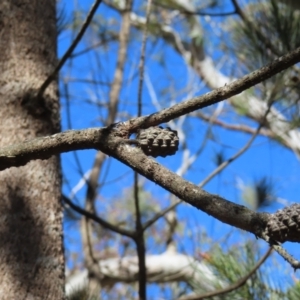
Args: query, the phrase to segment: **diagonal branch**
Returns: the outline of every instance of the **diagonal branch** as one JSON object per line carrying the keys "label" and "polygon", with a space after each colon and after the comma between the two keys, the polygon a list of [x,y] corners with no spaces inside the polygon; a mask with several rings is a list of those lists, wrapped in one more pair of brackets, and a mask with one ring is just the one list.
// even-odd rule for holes
{"label": "diagonal branch", "polygon": [[202,96],[196,97],[173,106],[151,115],[135,118],[123,123],[117,123],[105,128],[92,128],[84,130],[67,131],[50,136],[27,141],[23,143],[6,147],[0,149],[0,171],[10,167],[24,165],[31,160],[40,159],[47,159],[53,155],[76,150],[93,149],[101,150],[106,153],[111,151],[105,144],[113,139],[115,148],[121,143],[130,143],[135,141],[126,139],[130,133],[137,131],[137,129],[153,126],[166,122],[188,113],[221,101],[238,94],[243,91],[269,78],[287,68],[300,61],[300,48],[297,49],[275,60],[271,63],[229,84],[215,90]]}
{"label": "diagonal branch", "polygon": [[[194,115],[207,122],[211,122],[213,124],[229,130],[235,131],[248,133],[250,134],[254,134],[256,130],[256,129],[246,125],[242,124],[235,124],[227,123],[220,119],[215,119],[211,120],[211,117],[199,111]],[[275,136],[269,129],[263,128],[262,128],[259,133],[260,135],[265,136],[271,138],[275,138]]]}
{"label": "diagonal branch", "polygon": [[45,91],[49,85],[56,77],[59,72],[76,47],[77,45],[80,41],[89,25],[96,11],[100,4],[101,4],[102,0],[96,0],[87,16],[87,17],[82,27],[77,36],[59,62],[56,68],[55,69],[49,76],[42,85],[39,90],[38,94],[38,98],[42,97]]}
{"label": "diagonal branch", "polygon": [[271,108],[272,103],[270,98],[267,102],[270,102],[268,108],[265,113],[260,124],[259,125],[256,130],[246,144],[237,152],[231,157],[227,160],[222,163],[205,178],[198,186],[202,187],[207,184],[210,180],[218,174],[230,164],[248,150],[251,145],[258,135],[265,122],[267,116]]}
{"label": "diagonal branch", "polygon": [[128,121],[128,124],[131,132],[135,132],[139,128],[146,128],[150,126],[154,126],[192,112],[198,109],[206,107],[236,95],[251,87],[268,79],[286,69],[292,66],[300,61],[300,48],[297,49],[275,60],[269,64],[245,76],[202,96],[197,97],[180,103],[154,114]]}
{"label": "diagonal branch", "polygon": [[269,214],[263,213],[256,213],[241,205],[235,204],[220,197],[219,196],[207,193],[196,185],[187,181],[161,165],[151,158],[147,157],[140,149],[122,144],[118,147],[112,140],[108,150],[105,146],[107,152],[109,149],[115,149],[111,155],[136,171],[140,174],[159,185],[186,202],[225,223],[244,230],[251,232],[257,236],[261,236],[263,230],[266,226]]}
{"label": "diagonal branch", "polygon": [[[153,159],[146,156],[139,148],[131,146],[122,139],[115,136],[108,129],[88,129],[79,131],[70,131],[54,135],[49,137],[36,139],[26,143],[32,146],[29,155],[36,154],[31,158],[44,158],[49,157],[49,148],[54,152],[61,152],[62,149],[75,148],[74,145],[81,149],[85,147],[93,145],[105,153],[115,158],[150,180],[154,182],[186,202],[219,220],[229,225],[242,229],[262,238],[268,242],[273,242],[264,237],[270,217],[269,213],[261,213],[252,211],[244,206],[233,203],[219,196],[207,193],[196,185],[187,181],[158,163]],[[11,166],[25,162],[28,156],[22,147],[18,145],[4,148],[0,152],[0,166]],[[290,241],[289,236],[287,235],[284,241]],[[9,157],[3,156],[4,152]],[[298,241],[293,238],[293,242]]]}
{"label": "diagonal branch", "polygon": [[83,209],[76,205],[67,197],[63,195],[63,201],[68,205],[75,211],[80,214],[90,219],[99,224],[105,228],[110,230],[116,233],[132,238],[134,238],[135,235],[134,232],[124,229],[118,227],[108,222],[101,218],[100,218],[95,214]]}

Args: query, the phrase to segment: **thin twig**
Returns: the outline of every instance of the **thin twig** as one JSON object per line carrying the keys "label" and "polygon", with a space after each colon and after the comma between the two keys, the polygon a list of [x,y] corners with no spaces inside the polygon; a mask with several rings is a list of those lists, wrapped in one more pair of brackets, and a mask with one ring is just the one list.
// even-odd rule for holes
{"label": "thin twig", "polygon": [[[129,38],[130,26],[130,14],[132,1],[128,1],[126,9],[123,13],[123,16],[119,33],[119,39],[120,43],[117,58],[117,65],[115,70],[114,79],[111,86],[108,103],[108,115],[104,124],[108,125],[114,122],[117,114],[118,109],[119,97],[124,75],[124,67],[126,59],[127,47]],[[99,151],[96,155],[89,179],[87,183],[88,188],[87,189],[85,206],[85,210],[90,213],[94,213],[95,211],[94,205],[97,193],[98,182],[106,156],[104,153]],[[92,271],[94,276],[100,278],[101,276],[101,271],[98,262],[94,256],[93,246],[91,242],[92,229],[90,219],[85,217],[83,218],[81,223],[82,233],[82,238],[86,264],[88,269]]]}
{"label": "thin twig", "polygon": [[[68,129],[71,130],[72,128],[71,114],[70,103],[70,97],[69,93],[68,86],[64,81],[63,84],[63,85],[65,92],[66,106],[65,104],[66,109],[67,123]],[[84,177],[84,172],[79,159],[78,154],[75,150],[73,153],[73,156],[75,160],[77,166],[77,170],[79,171],[81,177]],[[71,59],[70,61],[72,61]]]}
{"label": "thin twig", "polygon": [[[240,124],[233,124],[227,123],[219,119],[217,119],[211,120],[211,117],[207,115],[206,115],[200,111],[195,113],[195,116],[199,116],[202,120],[213,123],[215,125],[217,125],[226,129],[228,129],[234,131],[249,133],[250,134],[254,134],[256,130],[256,129],[249,126],[244,125]],[[269,130],[265,128],[262,128],[260,131],[260,135],[266,136],[267,137],[274,138],[274,134]]]}
{"label": "thin twig", "polygon": [[104,220],[96,215],[85,210],[81,208],[75,204],[67,197],[63,195],[63,201],[66,203],[74,210],[78,213],[90,219],[99,224],[105,228],[110,230],[114,232],[131,238],[135,238],[135,236],[134,232],[124,229],[118,227]]}
{"label": "thin twig", "polygon": [[264,125],[264,121],[265,121],[267,116],[270,111],[272,103],[271,101],[268,101],[269,103],[268,107],[263,117],[261,122],[254,133],[245,145],[236,153],[230,158],[222,163],[204,179],[199,185],[199,187],[203,187],[205,185],[215,176],[221,172],[224,168],[235,160],[243,154],[251,145],[255,139],[258,135],[261,129]]}
{"label": "thin twig", "polygon": [[300,261],[295,259],[279,244],[275,245],[271,245],[274,250],[281,256],[296,270],[300,268]]}
{"label": "thin twig", "polygon": [[49,85],[56,77],[59,72],[63,66],[74,50],[84,34],[90,23],[96,11],[100,4],[101,4],[102,0],[95,0],[95,1],[82,26],[77,36],[72,43],[68,49],[60,60],[56,68],[55,69],[44,82],[41,86],[38,93],[38,98],[42,97],[45,91]]}
{"label": "thin twig", "polygon": [[144,238],[144,233],[142,230],[143,227],[142,222],[142,218],[140,208],[139,190],[138,183],[138,173],[134,171],[134,199],[136,218],[136,231],[137,235],[136,239],[134,239],[136,245],[138,260],[138,265],[139,269],[138,274],[139,274],[138,281],[139,288],[138,290],[139,296],[139,300],[146,300],[147,296],[147,291],[146,287],[147,281],[146,258],[145,255],[146,250]]}
{"label": "thin twig", "polygon": [[146,23],[144,29],[143,37],[142,42],[141,53],[139,67],[139,76],[138,95],[138,112],[137,116],[140,117],[142,114],[142,94],[144,78],[145,60],[146,45],[147,41],[148,33],[148,26],[150,15],[151,9],[151,5],[152,1],[148,0],[147,2],[146,17]]}
{"label": "thin twig", "polygon": [[[94,288],[99,286],[96,280],[101,277],[101,271],[97,259],[95,258],[92,241],[91,242],[92,233],[93,229],[92,228],[91,219],[85,216],[81,221],[81,235],[83,247],[83,251],[85,256],[85,263],[88,270],[93,273],[92,284],[94,284]],[[85,206],[85,211],[95,215],[95,205],[94,205],[97,193],[98,181],[106,156],[104,153],[99,151],[96,155],[96,158],[87,183],[87,188]]]}
{"label": "thin twig", "polygon": [[[135,170],[134,175],[134,199],[136,214],[136,231],[138,235],[135,241],[137,249],[138,260],[139,270],[139,276],[138,280],[139,284],[139,300],[146,300],[147,296],[147,278],[146,261],[145,252],[146,252],[142,219],[140,208],[139,189],[139,185],[138,181],[139,177],[138,173]],[[141,49],[141,53],[139,67],[139,73],[138,96],[138,109],[137,116],[140,117],[142,113],[142,96],[144,77],[145,59],[146,45],[148,32],[147,31],[150,14],[151,4],[151,0],[147,0],[146,18],[146,22],[144,30]]]}
{"label": "thin twig", "polygon": [[295,270],[300,269],[300,261],[293,258],[293,256],[291,255],[283,248],[281,243],[272,241],[269,236],[264,232],[263,231],[260,237],[268,243],[275,251],[291,265],[294,269]]}
{"label": "thin twig", "polygon": [[167,208],[162,211],[158,213],[151,219],[146,222],[143,227],[143,231],[147,230],[150,226],[154,224],[157,220],[164,216],[169,212],[173,210],[178,204],[182,203],[182,201],[180,200],[178,200],[175,202]]}
{"label": "thin twig", "polygon": [[244,13],[240,6],[236,0],[231,0],[236,12],[241,18],[244,22],[249,22],[248,19]]}
{"label": "thin twig", "polygon": [[243,77],[232,82],[222,87],[216,89],[204,95],[198,97],[194,97],[193,99],[184,101],[173,106],[156,113],[149,116],[143,116],[134,120],[131,120],[129,125],[132,132],[137,130],[137,128],[146,128],[149,126],[154,126],[181,116],[194,111],[211,105],[234,96],[255,85],[268,79],[286,69],[292,66],[300,61],[300,47],[278,58],[269,64],[248,74]]}

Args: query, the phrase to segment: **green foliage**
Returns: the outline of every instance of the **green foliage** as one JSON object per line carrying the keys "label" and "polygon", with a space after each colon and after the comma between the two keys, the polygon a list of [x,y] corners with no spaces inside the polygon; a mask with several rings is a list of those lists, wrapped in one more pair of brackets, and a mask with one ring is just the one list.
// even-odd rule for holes
{"label": "green foliage", "polygon": [[[234,246],[226,252],[216,245],[212,250],[212,254],[210,263],[214,268],[217,276],[229,285],[234,283],[247,274],[254,266],[257,260],[258,260],[255,254],[255,246],[251,243],[245,243],[247,244]],[[262,273],[258,270],[243,286],[236,290],[223,296],[222,299],[267,299],[264,295],[268,294],[269,287],[264,282]]]}
{"label": "green foliage", "polygon": [[288,6],[280,4],[274,0],[266,1],[251,2],[245,9],[246,21],[238,19],[233,21],[230,27],[230,32],[232,36],[234,45],[234,49],[239,50],[234,53],[239,56],[242,62],[246,65],[249,70],[253,70],[269,62],[276,57],[283,55],[289,51],[300,46],[300,20],[299,16],[300,12],[292,9]]}
{"label": "green foliage", "polygon": [[[300,46],[300,11],[292,8],[288,5],[281,3],[276,0],[269,0],[267,1],[250,1],[246,7],[243,7],[244,17],[231,20],[230,24],[228,28],[228,32],[232,39],[232,44],[231,49],[240,62],[243,72],[249,72],[269,63],[276,58]],[[299,77],[300,72],[299,68],[297,65],[273,77],[255,88],[256,96],[263,100],[266,99],[276,102],[277,108],[281,110],[283,115],[290,121],[289,128],[294,128],[299,126],[299,96],[300,92]],[[244,105],[236,111],[242,115],[247,115],[248,107]]]}
{"label": "green foliage", "polygon": [[[247,116],[249,109],[248,105],[250,105],[245,101],[240,101],[240,98],[238,97],[234,97],[231,101],[233,102],[235,106],[235,110],[239,115],[243,116]],[[246,91],[247,94],[250,94],[249,91]]]}
{"label": "green foliage", "polygon": [[287,299],[296,300],[300,299],[300,284],[298,281],[293,287],[289,288],[286,294],[287,298]]}
{"label": "green foliage", "polygon": [[[209,253],[207,261],[213,268],[218,279],[226,283],[226,287],[230,286],[248,274],[254,267],[262,256],[261,252],[262,252],[257,243],[248,242],[246,243],[240,243],[233,246],[226,251],[217,245],[214,245]],[[275,300],[279,299],[290,300],[294,300],[299,299],[300,293],[300,286],[298,283],[290,287],[287,292],[282,291],[278,283],[276,283],[276,275],[277,273],[276,266],[266,267],[263,265],[247,280],[245,284],[241,286],[237,289],[231,292],[214,298],[215,299],[222,299],[226,300],[239,299]]]}

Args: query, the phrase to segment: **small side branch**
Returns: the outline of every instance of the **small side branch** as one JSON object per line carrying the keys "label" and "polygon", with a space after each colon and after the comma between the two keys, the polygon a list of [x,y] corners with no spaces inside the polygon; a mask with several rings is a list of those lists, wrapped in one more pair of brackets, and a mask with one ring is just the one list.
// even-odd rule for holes
{"label": "small side branch", "polygon": [[103,227],[116,233],[132,238],[136,237],[135,236],[134,232],[124,229],[118,227],[106,221],[94,214],[81,208],[73,203],[69,198],[63,195],[63,201],[68,205],[75,211],[80,214],[90,219],[99,224]]}
{"label": "small side branch", "polygon": [[206,94],[177,104],[171,107],[149,116],[144,116],[127,122],[131,132],[135,132],[140,128],[146,128],[151,126],[155,126],[199,109],[206,107],[224,100],[236,95],[255,85],[264,81],[299,62],[300,60],[300,47],[295,50],[275,60],[271,63],[231,83]]}
{"label": "small side branch", "polygon": [[76,47],[78,43],[79,43],[88,27],[96,11],[100,4],[101,4],[102,0],[96,0],[93,5],[89,13],[88,14],[86,19],[82,26],[82,27],[77,36],[63,56],[55,69],[45,81],[40,88],[39,92],[38,93],[38,98],[43,96],[43,95],[45,91],[49,85],[56,77],[59,72]]}

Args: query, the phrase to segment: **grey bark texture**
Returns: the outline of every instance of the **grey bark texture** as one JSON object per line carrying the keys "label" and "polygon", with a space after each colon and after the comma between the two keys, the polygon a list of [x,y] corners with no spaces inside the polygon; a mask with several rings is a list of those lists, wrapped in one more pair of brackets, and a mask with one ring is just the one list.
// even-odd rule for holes
{"label": "grey bark texture", "polygon": [[[64,264],[62,234],[61,183],[59,157],[52,156],[49,160],[40,160],[32,161],[25,166],[0,171],[0,299],[64,299]],[[56,82],[52,83],[45,92],[43,97],[36,97],[39,88],[54,68],[56,64],[56,0],[0,0],[0,7],[0,147],[22,142],[26,140],[55,133],[60,130],[59,119],[59,106]]]}

